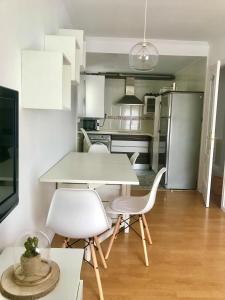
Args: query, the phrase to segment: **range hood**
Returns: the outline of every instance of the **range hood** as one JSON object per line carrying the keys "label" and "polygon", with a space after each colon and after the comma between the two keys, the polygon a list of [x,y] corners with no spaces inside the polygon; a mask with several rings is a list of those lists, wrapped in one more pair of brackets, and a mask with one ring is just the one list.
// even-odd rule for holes
{"label": "range hood", "polygon": [[120,105],[144,105],[144,103],[138,98],[134,95],[134,88],[135,78],[133,77],[126,77],[125,82],[126,87],[125,88],[125,95],[115,104]]}

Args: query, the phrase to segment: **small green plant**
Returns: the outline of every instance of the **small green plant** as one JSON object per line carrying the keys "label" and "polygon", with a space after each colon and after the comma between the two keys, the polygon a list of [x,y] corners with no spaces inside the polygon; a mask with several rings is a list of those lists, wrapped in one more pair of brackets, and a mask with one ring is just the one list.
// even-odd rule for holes
{"label": "small green plant", "polygon": [[39,256],[38,245],[38,238],[34,236],[35,237],[28,237],[24,244],[24,246],[26,250],[23,255],[23,256],[28,258],[37,256],[38,254]]}

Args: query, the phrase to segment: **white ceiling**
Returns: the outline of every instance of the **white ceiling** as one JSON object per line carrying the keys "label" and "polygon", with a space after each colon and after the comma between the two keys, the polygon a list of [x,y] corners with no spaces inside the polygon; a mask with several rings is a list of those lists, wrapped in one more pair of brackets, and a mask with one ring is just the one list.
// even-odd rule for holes
{"label": "white ceiling", "polygon": [[[129,73],[133,72],[128,65],[128,55],[124,54],[120,54],[98,53],[87,53],[87,67],[86,72],[114,72]],[[158,64],[153,71],[149,73],[168,74],[176,74],[177,72],[190,65],[200,61],[203,66],[206,62],[205,58],[186,56],[160,56]]]}
{"label": "white ceiling", "polygon": [[[147,38],[162,39],[192,40],[207,41],[225,35],[225,0],[148,0]],[[66,6],[71,17],[74,29],[84,29],[87,36],[127,37],[141,38],[143,34],[143,20],[145,0],[64,0]]]}

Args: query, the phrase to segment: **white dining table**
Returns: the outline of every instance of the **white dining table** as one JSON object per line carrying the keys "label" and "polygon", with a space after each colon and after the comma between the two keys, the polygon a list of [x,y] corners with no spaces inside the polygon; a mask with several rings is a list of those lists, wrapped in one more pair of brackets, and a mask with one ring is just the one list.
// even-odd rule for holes
{"label": "white dining table", "polygon": [[[126,154],[98,153],[74,152],[70,152],[59,161],[45,173],[40,178],[40,182],[48,182],[56,183],[56,189],[59,183],[78,184],[84,183],[95,186],[102,185],[122,185],[121,194],[124,196],[130,196],[130,185],[139,185],[138,179]],[[109,232],[102,240],[108,237],[112,232],[112,228]],[[129,231],[129,226],[124,230],[127,234]],[[127,214],[124,218],[128,218]]]}
{"label": "white dining table", "polygon": [[77,183],[100,184],[118,184],[127,186],[132,185],[138,185],[139,183],[138,179],[136,175],[126,154],[119,154],[75,152],[70,152],[52,167],[44,174],[40,178],[41,183],[42,182],[69,183]]}

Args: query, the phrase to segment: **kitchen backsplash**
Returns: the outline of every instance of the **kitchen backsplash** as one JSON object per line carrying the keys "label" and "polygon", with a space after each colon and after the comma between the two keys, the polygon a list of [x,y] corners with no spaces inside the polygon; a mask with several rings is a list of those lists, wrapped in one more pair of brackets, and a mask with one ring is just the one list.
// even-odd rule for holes
{"label": "kitchen backsplash", "polygon": [[142,107],[128,106],[126,108],[121,106],[121,108],[119,114],[113,114],[107,115],[104,125],[102,128],[104,130],[110,129],[113,130],[131,130],[138,131],[136,130],[151,132],[153,131],[154,115],[155,114],[144,116],[141,109],[143,109]]}
{"label": "kitchen backsplash", "polygon": [[[106,79],[105,88],[105,112],[107,115],[104,125],[101,129],[108,130],[108,129],[115,130],[138,130],[148,132],[153,132],[154,120],[154,114],[150,114],[146,115],[143,114],[143,106],[120,106],[116,104],[119,99],[125,94],[125,80],[121,79]],[[163,86],[167,86],[172,84],[172,82],[164,81],[137,80],[135,81],[135,94],[139,99],[143,100],[144,95],[151,92],[156,94]]]}

